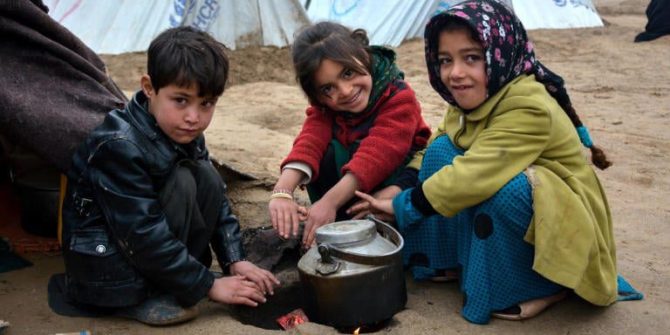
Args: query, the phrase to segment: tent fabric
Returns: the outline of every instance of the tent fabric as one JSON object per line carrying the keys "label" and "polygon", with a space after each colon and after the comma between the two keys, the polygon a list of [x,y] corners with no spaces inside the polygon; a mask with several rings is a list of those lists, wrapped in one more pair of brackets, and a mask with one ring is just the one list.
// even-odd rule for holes
{"label": "tent fabric", "polygon": [[189,25],[208,32],[214,37],[231,49],[255,45],[264,45],[285,46],[292,43],[295,31],[309,22],[303,7],[297,0],[249,1],[223,0],[107,0],[46,0],[45,4],[49,7],[51,16],[78,36],[95,52],[105,54],[114,54],[137,51],[145,51],[154,37],[167,28]]}
{"label": "tent fabric", "polygon": [[[417,0],[413,1],[393,0],[311,0],[307,9],[307,14],[310,20],[314,22],[329,20],[339,22],[353,29],[362,28],[368,32],[371,44],[397,46],[405,39],[423,36],[423,29],[429,18],[437,12],[442,11],[464,0]],[[591,0],[498,0],[513,9],[524,25],[526,29],[555,28],[571,28],[604,26]]]}
{"label": "tent fabric", "polygon": [[440,2],[433,0],[416,0],[412,1],[398,0],[311,0],[306,12],[311,22],[328,21],[335,21],[353,29],[362,28],[366,30],[371,44],[397,46],[405,39],[423,35],[424,26],[440,4]]}
{"label": "tent fabric", "polygon": [[[285,46],[291,44],[295,33],[310,22],[329,20],[339,22],[352,28],[362,28],[367,31],[372,44],[397,46],[405,39],[422,36],[425,24],[436,11],[443,10],[463,0],[303,0],[306,10],[300,0],[258,0],[252,1],[218,0],[45,0],[45,4],[50,8],[50,15],[80,38],[97,53],[113,54],[145,50],[156,35],[165,29],[182,25],[189,25],[207,31],[231,49],[257,45]],[[591,0],[499,0],[514,9],[527,29],[591,27],[603,25]]]}
{"label": "tent fabric", "polygon": [[558,29],[571,28],[602,27],[603,23],[594,6],[591,0],[512,0],[512,7],[515,13],[520,19],[526,29]]}
{"label": "tent fabric", "polygon": [[68,168],[74,151],[92,129],[100,123],[109,110],[125,105],[126,98],[107,75],[103,61],[74,35],[47,15],[46,8],[37,0],[8,0],[0,2],[0,35],[3,41],[0,51],[0,132],[11,142],[29,149],[62,171]]}
{"label": "tent fabric", "polygon": [[670,1],[666,0],[651,0],[651,1],[647,8],[646,13],[648,20],[645,31],[637,35],[635,39],[635,42],[651,41],[664,35],[670,34]]}

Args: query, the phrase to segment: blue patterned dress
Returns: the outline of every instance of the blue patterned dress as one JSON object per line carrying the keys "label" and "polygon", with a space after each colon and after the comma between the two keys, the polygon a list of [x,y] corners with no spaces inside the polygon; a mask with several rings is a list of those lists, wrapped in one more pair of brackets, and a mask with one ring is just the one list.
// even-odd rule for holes
{"label": "blue patterned dress", "polygon": [[[525,301],[557,294],[563,287],[547,280],[532,270],[534,247],[523,239],[532,217],[532,189],[525,175],[521,172],[490,198],[476,206],[464,210],[450,218],[439,215],[425,217],[411,205],[410,195],[411,189],[400,193],[393,202],[399,228],[405,240],[404,257],[405,266],[415,267],[415,275],[430,273],[440,269],[460,269],[460,289],[464,295],[463,317],[474,323],[483,324],[489,321],[491,312],[504,309]],[[448,136],[439,136],[426,150],[418,180],[423,181],[446,165],[450,165],[455,157],[465,152],[454,146]]]}

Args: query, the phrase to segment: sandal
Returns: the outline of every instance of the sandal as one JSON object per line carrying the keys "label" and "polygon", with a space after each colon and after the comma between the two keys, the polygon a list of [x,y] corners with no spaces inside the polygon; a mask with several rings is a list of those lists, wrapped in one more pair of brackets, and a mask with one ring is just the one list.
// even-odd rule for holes
{"label": "sandal", "polygon": [[500,311],[493,312],[491,316],[501,319],[513,321],[527,320],[537,315],[550,306],[564,299],[567,295],[567,291],[562,291],[557,294],[543,298],[535,299],[523,302],[515,306],[510,307]]}

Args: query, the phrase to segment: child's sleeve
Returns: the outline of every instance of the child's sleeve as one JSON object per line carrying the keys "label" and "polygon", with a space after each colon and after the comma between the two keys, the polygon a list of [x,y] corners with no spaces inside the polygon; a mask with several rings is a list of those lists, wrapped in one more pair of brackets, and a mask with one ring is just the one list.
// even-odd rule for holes
{"label": "child's sleeve", "polygon": [[519,98],[513,107],[498,106],[503,111],[497,111],[490,121],[488,127],[481,132],[473,144],[464,155],[456,157],[451,165],[447,165],[428,178],[421,186],[426,198],[435,210],[445,216],[453,216],[461,210],[478,204],[492,196],[508,182],[538,159],[547,146],[551,131],[551,116],[549,111],[525,103],[524,98]]}
{"label": "child's sleeve", "polygon": [[412,187],[416,186],[418,182],[418,170],[410,167],[405,167],[395,180],[392,185],[398,186],[401,190],[405,190]]}
{"label": "child's sleeve", "polygon": [[[233,214],[228,197],[224,194],[218,222],[211,239],[212,247],[217,257],[217,260],[222,268],[230,264],[244,259],[245,255],[240,232],[240,225],[237,216]],[[227,189],[224,182],[224,193]]]}
{"label": "child's sleeve", "polygon": [[311,106],[306,110],[306,118],[300,132],[294,141],[293,146],[289,154],[281,164],[281,169],[287,164],[293,162],[301,162],[307,165],[311,169],[312,175],[312,180],[318,179],[320,163],[332,137],[333,120],[324,112],[315,107]]}
{"label": "child's sleeve", "polygon": [[89,165],[95,195],[113,236],[129,262],[143,275],[158,286],[177,297],[182,304],[192,305],[206,296],[214,281],[213,274],[189,254],[186,246],[173,235],[169,228],[152,179],[147,172],[149,168],[145,162],[144,153],[132,142],[120,139],[106,142],[98,148]]}
{"label": "child's sleeve", "polygon": [[407,168],[411,168],[416,170],[420,170],[422,164],[426,149],[435,139],[438,136],[444,134],[444,130],[442,128],[438,128],[437,131],[433,132],[427,142],[427,145],[423,149],[416,152],[413,156],[411,160],[407,165]]}
{"label": "child's sleeve", "polygon": [[305,174],[305,177],[300,181],[300,185],[305,185],[309,183],[312,179],[313,172],[312,171],[309,165],[306,164],[302,162],[296,161],[292,162],[289,162],[283,166],[281,170],[282,172],[286,169],[291,169],[299,171]]}

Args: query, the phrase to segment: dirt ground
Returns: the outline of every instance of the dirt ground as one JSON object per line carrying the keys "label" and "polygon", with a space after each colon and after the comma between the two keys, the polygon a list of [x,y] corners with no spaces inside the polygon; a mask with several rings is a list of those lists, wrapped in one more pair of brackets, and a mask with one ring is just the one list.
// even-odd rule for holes
{"label": "dirt ground", "polygon": [[[614,221],[619,270],[634,286],[645,294],[644,301],[622,302],[607,308],[594,307],[573,296],[533,319],[523,322],[492,321],[486,326],[471,325],[460,316],[462,297],[456,284],[416,283],[408,279],[408,308],[398,314],[380,333],[403,334],[514,334],[518,333],[571,334],[667,334],[670,326],[670,167],[670,37],[635,45],[633,39],[646,25],[646,0],[594,0],[605,23],[603,28],[560,30],[538,30],[529,32],[541,61],[565,79],[574,104],[583,121],[589,126],[595,142],[604,148],[615,165],[598,173],[608,195]],[[231,82],[219,103],[216,117],[205,135],[213,157],[228,167],[223,169],[229,183],[231,200],[245,227],[268,225],[266,209],[268,193],[277,177],[279,162],[288,152],[302,122],[306,100],[294,81],[287,49],[265,47],[231,51]],[[230,308],[206,301],[200,303],[201,315],[196,321],[170,328],[153,328],[117,318],[67,318],[54,314],[46,303],[46,283],[52,273],[64,271],[60,256],[34,255],[28,257],[36,265],[23,270],[0,274],[0,318],[13,324],[4,334],[50,334],[88,329],[94,334],[252,334],[279,333],[242,324],[232,316]],[[422,104],[424,116],[430,125],[435,126],[444,114],[444,103],[429,85],[425,69],[422,40],[410,40],[396,48],[400,65]],[[142,52],[115,56],[103,56],[113,79],[130,94],[135,90],[146,59]],[[311,323],[298,327],[297,334],[327,334],[336,332],[331,328]]]}

